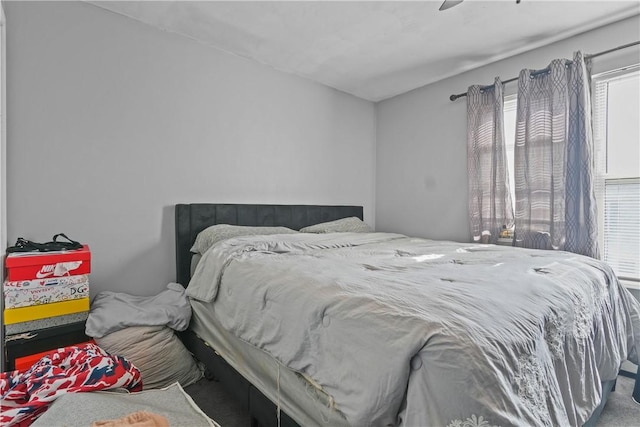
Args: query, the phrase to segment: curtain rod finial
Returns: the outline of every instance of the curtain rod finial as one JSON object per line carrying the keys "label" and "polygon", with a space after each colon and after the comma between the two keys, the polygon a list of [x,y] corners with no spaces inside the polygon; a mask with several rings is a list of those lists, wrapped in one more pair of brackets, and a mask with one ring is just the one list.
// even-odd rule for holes
{"label": "curtain rod finial", "polygon": [[449,97],[450,101],[455,101],[458,97],[457,95],[453,94]]}

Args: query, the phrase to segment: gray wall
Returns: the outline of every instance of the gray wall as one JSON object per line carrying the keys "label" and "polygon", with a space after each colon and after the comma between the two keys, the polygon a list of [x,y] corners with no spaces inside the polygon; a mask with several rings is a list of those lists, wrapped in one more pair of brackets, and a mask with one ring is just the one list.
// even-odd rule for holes
{"label": "gray wall", "polygon": [[[640,39],[640,17],[632,18],[447,79],[381,102],[377,106],[376,227],[378,231],[390,231],[438,239],[470,241],[467,211],[466,98],[451,102],[448,96],[463,92],[472,84],[491,84],[497,75],[504,80],[517,76],[522,68],[544,68],[554,58],[572,57],[574,51],[581,50],[586,53],[595,53]],[[639,49],[634,48],[594,59],[594,72],[621,65],[640,61]],[[506,93],[515,93],[516,83],[507,84]]]}
{"label": "gray wall", "polygon": [[164,32],[82,2],[6,2],[7,30],[7,172],[8,238],[11,243],[19,236],[44,242],[60,231],[89,244],[93,251],[92,295],[104,289],[147,296],[161,291],[175,276],[173,214],[172,204],[188,202],[348,204],[364,205],[365,219],[374,226],[375,168],[375,109],[372,103],[272,69],[173,34]]}

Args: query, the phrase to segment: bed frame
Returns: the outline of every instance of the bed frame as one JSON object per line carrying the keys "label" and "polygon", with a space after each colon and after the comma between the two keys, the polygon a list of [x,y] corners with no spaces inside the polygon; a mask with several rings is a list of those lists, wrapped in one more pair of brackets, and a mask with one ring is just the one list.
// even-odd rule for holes
{"label": "bed frame", "polygon": [[[359,206],[280,205],[248,204],[177,204],[175,208],[176,246],[176,264],[177,282],[186,287],[190,281],[191,255],[190,249],[198,233],[207,227],[216,224],[226,224],[250,226],[285,226],[296,230],[314,224],[353,216],[363,219],[363,208]],[[198,360],[205,364],[208,375],[220,381],[230,394],[236,398],[251,416],[252,426],[269,427],[278,426],[276,405],[233,368],[217,353],[192,332],[188,330],[182,333],[181,337],[186,346]],[[595,427],[609,395],[615,388],[615,380],[603,383],[603,400],[583,427]],[[297,423],[285,413],[281,412],[280,426],[289,427],[299,427]],[[636,377],[636,383],[633,395],[636,401],[640,401],[640,382]]]}
{"label": "bed frame", "polygon": [[[176,246],[176,264],[177,282],[186,287],[190,281],[191,255],[190,249],[198,233],[207,227],[216,224],[225,224],[251,226],[283,226],[297,230],[310,225],[350,217],[357,217],[363,220],[363,208],[359,206],[278,205],[234,204],[177,204],[175,208]],[[180,335],[186,346],[198,360],[205,364],[208,376],[219,380],[230,394],[239,401],[251,416],[252,426],[269,427],[278,427],[277,408],[275,404],[243,377],[218,354],[191,331],[187,330]],[[297,423],[285,413],[281,412],[279,425],[283,427],[299,427]]]}

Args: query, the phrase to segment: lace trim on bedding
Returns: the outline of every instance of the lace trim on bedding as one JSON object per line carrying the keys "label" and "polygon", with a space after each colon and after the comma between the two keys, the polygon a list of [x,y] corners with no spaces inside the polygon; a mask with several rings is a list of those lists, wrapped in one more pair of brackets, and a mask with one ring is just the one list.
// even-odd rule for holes
{"label": "lace trim on bedding", "polygon": [[554,359],[560,359],[564,357],[564,346],[566,335],[566,314],[564,313],[553,312],[552,314],[545,324],[544,339]]}
{"label": "lace trim on bedding", "polygon": [[491,424],[481,416],[477,416],[473,414],[465,420],[456,419],[451,421],[446,427],[499,427]]}
{"label": "lace trim on bedding", "polygon": [[[588,337],[591,329],[591,325],[595,309],[594,304],[589,304],[584,294],[580,293],[576,293],[572,297],[574,304],[574,315],[575,317],[573,327],[573,334],[576,338],[583,339]],[[593,294],[592,297],[592,302],[593,300]]]}
{"label": "lace trim on bedding", "polygon": [[539,421],[539,425],[548,425],[550,418],[549,410],[546,401],[545,396],[549,394],[549,386],[544,374],[542,367],[534,355],[527,354],[520,357],[518,361],[518,372],[514,379],[518,395],[527,408],[531,411],[537,421]]}
{"label": "lace trim on bedding", "polygon": [[573,332],[575,337],[582,339],[588,338],[593,328],[593,322],[596,315],[601,315],[606,309],[608,296],[607,281],[591,279],[587,278],[588,287],[588,292],[577,292],[571,296],[574,304],[574,311],[575,315]]}
{"label": "lace trim on bedding", "polygon": [[564,345],[569,334],[572,339],[582,340],[587,339],[590,335],[593,328],[593,322],[596,316],[606,310],[607,288],[602,283],[598,282],[590,287],[587,293],[581,291],[572,293],[570,297],[573,306],[572,319],[568,319],[566,312],[553,312],[547,320],[544,326],[544,338],[552,355],[554,360],[564,358]]}

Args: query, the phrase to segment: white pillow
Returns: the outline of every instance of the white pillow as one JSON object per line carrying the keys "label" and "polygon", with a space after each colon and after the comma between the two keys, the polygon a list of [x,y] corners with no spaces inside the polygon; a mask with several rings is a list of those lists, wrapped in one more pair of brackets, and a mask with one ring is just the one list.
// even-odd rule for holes
{"label": "white pillow", "polygon": [[204,254],[209,248],[220,241],[230,238],[251,235],[291,234],[298,232],[286,227],[270,227],[248,226],[241,226],[225,224],[218,224],[209,227],[198,233],[194,244],[191,249],[192,253]]}
{"label": "white pillow", "polygon": [[322,233],[345,232],[372,232],[373,230],[365,223],[357,217],[349,217],[333,221],[321,223],[302,228],[299,232],[310,233]]}
{"label": "white pillow", "polygon": [[192,356],[181,341],[175,334],[173,330],[165,326],[135,326],[119,330],[99,338],[95,338],[96,343],[110,354],[123,356],[140,370],[144,389],[167,387],[177,381],[182,387],[186,387],[198,381],[203,375]]}

